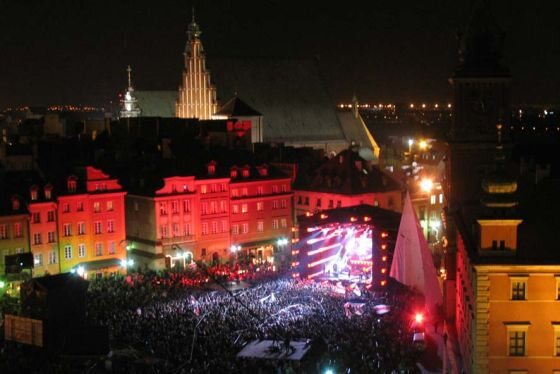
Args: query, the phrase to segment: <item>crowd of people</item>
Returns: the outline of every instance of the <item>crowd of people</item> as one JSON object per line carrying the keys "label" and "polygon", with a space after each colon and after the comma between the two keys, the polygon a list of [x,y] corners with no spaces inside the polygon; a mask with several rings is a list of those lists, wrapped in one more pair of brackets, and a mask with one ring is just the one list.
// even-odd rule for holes
{"label": "crowd of people", "polygon": [[[91,373],[111,368],[115,372],[194,373],[217,373],[272,372],[276,373],[321,372],[330,369],[337,373],[373,373],[414,372],[417,353],[412,345],[408,322],[412,313],[410,300],[413,295],[405,289],[397,288],[382,294],[371,292],[364,288],[350,293],[363,305],[359,315],[349,315],[345,305],[349,298],[334,291],[332,284],[282,278],[276,273],[264,271],[245,278],[244,286],[231,291],[229,285],[241,281],[230,275],[232,268],[195,270],[184,273],[153,273],[129,275],[125,277],[98,279],[91,282],[88,293],[87,319],[91,324],[108,327],[111,352],[109,356],[92,364]],[[258,359],[241,359],[236,356],[247,343],[264,338],[290,346],[290,341],[305,340],[312,348],[302,361],[277,361]],[[379,304],[387,305],[385,314],[377,313]]]}

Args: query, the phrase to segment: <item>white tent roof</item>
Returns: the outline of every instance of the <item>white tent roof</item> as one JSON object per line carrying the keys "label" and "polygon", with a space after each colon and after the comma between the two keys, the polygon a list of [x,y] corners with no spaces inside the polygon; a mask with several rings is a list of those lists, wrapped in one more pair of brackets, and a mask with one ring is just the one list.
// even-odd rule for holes
{"label": "white tent roof", "polygon": [[394,253],[390,272],[390,276],[400,282],[415,289],[424,295],[427,309],[431,312],[435,312],[436,305],[442,305],[442,294],[433,260],[421,227],[411,202],[410,195],[407,193],[402,214]]}

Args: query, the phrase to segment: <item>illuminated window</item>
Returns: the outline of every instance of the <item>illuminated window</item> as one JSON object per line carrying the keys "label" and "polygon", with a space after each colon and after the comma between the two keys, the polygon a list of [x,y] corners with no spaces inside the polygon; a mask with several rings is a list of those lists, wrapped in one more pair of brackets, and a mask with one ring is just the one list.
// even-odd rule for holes
{"label": "illuminated window", "polygon": [[272,188],[272,193],[278,193],[278,185],[273,185]]}
{"label": "illuminated window", "polygon": [[257,211],[263,211],[264,209],[264,202],[257,202],[256,207],[257,207]]}
{"label": "illuminated window", "polygon": [[210,205],[210,212],[211,214],[215,214],[217,210],[216,207],[217,209],[217,202],[215,201],[211,201],[209,207]]}
{"label": "illuminated window", "polygon": [[232,189],[231,192],[231,196],[235,198],[235,197],[239,197],[239,190],[237,189]]}
{"label": "illuminated window", "polygon": [[167,225],[161,225],[160,228],[160,232],[161,238],[169,238],[169,229]]}
{"label": "illuminated window", "polygon": [[116,252],[116,245],[114,241],[109,241],[108,244],[108,252],[110,255],[114,255]]}
{"label": "illuminated window", "polygon": [[163,216],[167,215],[167,204],[165,202],[161,202],[160,205],[160,215]]}
{"label": "illuminated window", "polygon": [[56,251],[49,251],[48,258],[48,263],[51,264],[56,264],[57,262],[57,258]]}
{"label": "illuminated window", "polygon": [[70,245],[66,245],[64,248],[64,255],[65,259],[71,259],[72,257],[72,246]]}
{"label": "illuminated window", "polygon": [[41,233],[37,233],[33,234],[33,244],[36,245],[41,244]]}
{"label": "illuminated window", "polygon": [[30,190],[30,197],[32,201],[34,201],[38,199],[38,187],[36,186],[32,186]]}
{"label": "illuminated window", "polygon": [[216,221],[212,221],[211,224],[211,233],[214,234],[218,233],[218,222]]}
{"label": "illuminated window", "polygon": [[272,222],[272,229],[277,230],[279,227],[279,220],[277,219],[273,219]]}
{"label": "illuminated window", "polygon": [[202,223],[201,227],[201,231],[202,235],[208,235],[209,231],[208,230],[208,224],[209,223],[206,222]]}
{"label": "illuminated window", "polygon": [[183,209],[184,213],[190,213],[191,211],[191,204],[190,200],[184,200],[183,203]]}
{"label": "illuminated window", "polygon": [[77,204],[77,211],[80,211],[78,212],[84,211],[84,205],[82,201],[78,201]]}
{"label": "illuminated window", "polygon": [[248,211],[248,205],[246,204],[242,204],[241,207],[241,212],[243,213],[247,213]]}
{"label": "illuminated window", "polygon": [[63,213],[67,213],[70,212],[70,205],[68,203],[64,203],[63,206],[63,210],[62,208]]}
{"label": "illuminated window", "polygon": [[511,291],[511,300],[527,300],[527,289],[528,277],[510,277]]}
{"label": "illuminated window", "polygon": [[262,220],[258,220],[257,223],[257,232],[263,232],[264,230],[264,221]]}
{"label": "illuminated window", "polygon": [[241,191],[242,195],[243,196],[248,196],[248,188],[244,187],[244,189],[243,187]]}
{"label": "illuminated window", "polygon": [[264,190],[263,186],[257,186],[257,195],[262,195],[264,194]]}
{"label": "illuminated window", "polygon": [[14,237],[17,238],[21,238],[23,235],[22,228],[22,224],[20,223],[14,223],[13,228]]}
{"label": "illuminated window", "polygon": [[0,227],[0,239],[6,239],[8,238],[7,229],[7,225],[5,224],[1,224]]}
{"label": "illuminated window", "polygon": [[86,231],[86,230],[85,222],[79,222],[78,221],[77,226],[78,235],[85,235]]}
{"label": "illuminated window", "polygon": [[100,203],[101,202],[94,202],[93,207],[94,212],[97,213],[101,212]]}
{"label": "illuminated window", "polygon": [[55,241],[55,232],[53,231],[49,232],[47,234],[48,243],[54,243]]}
{"label": "illuminated window", "polygon": [[63,227],[63,233],[65,237],[71,236],[72,235],[71,228],[71,224],[64,224]]}
{"label": "illuminated window", "polygon": [[39,253],[34,255],[34,265],[37,266],[42,266],[43,264],[43,254]]}
{"label": "illuminated window", "polygon": [[281,208],[286,208],[287,206],[287,200],[285,199],[283,199],[279,202],[281,202]]}
{"label": "illuminated window", "polygon": [[238,235],[239,233],[239,225],[235,224],[234,223],[231,227],[232,235]]}
{"label": "illuminated window", "polygon": [[108,220],[107,223],[107,232],[110,233],[114,233],[115,231],[115,221],[113,220]]}
{"label": "illuminated window", "polygon": [[190,223],[186,223],[185,226],[185,235],[190,236],[192,235],[192,225]]}
{"label": "illuminated window", "polygon": [[102,232],[102,222],[100,221],[96,221],[94,224],[94,230],[95,234],[101,234]]}
{"label": "illuminated window", "polygon": [[200,193],[202,194],[206,194],[207,192],[207,185],[201,185],[200,188]]}
{"label": "illuminated window", "polygon": [[103,254],[103,244],[101,242],[97,242],[96,244],[95,242],[95,255],[98,256],[102,256]]}
{"label": "illuminated window", "polygon": [[222,220],[222,232],[228,232],[228,221],[226,220]]}
{"label": "illuminated window", "polygon": [[439,195],[439,203],[442,204],[443,204],[443,195],[441,192]]}
{"label": "illuminated window", "polygon": [[281,218],[280,223],[281,227],[283,228],[287,228],[287,219],[285,218]]}
{"label": "illuminated window", "polygon": [[273,209],[278,209],[279,207],[279,202],[278,200],[274,200],[273,203]]}
{"label": "illuminated window", "polygon": [[232,214],[238,214],[239,212],[239,205],[235,204],[233,205],[232,206]]}
{"label": "illuminated window", "polygon": [[78,245],[78,256],[81,257],[85,257],[86,255],[86,245],[82,243]]}
{"label": "illuminated window", "polygon": [[434,205],[435,203],[436,205],[436,195],[431,195],[430,198],[430,204]]}
{"label": "illuminated window", "polygon": [[242,223],[241,230],[242,228],[242,234],[247,234],[249,231],[249,224],[247,223]]}

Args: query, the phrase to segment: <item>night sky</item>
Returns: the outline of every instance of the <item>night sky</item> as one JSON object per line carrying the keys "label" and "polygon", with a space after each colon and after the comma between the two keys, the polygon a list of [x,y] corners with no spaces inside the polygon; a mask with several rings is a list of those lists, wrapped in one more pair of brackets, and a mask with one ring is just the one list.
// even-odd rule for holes
{"label": "night sky", "polygon": [[[202,40],[208,57],[306,57],[319,56],[325,80],[335,101],[348,101],[355,91],[361,100],[370,102],[449,101],[452,95],[447,80],[453,69],[456,53],[456,31],[466,26],[474,0],[419,0],[415,1],[379,0],[338,2],[334,5],[314,1],[268,0],[255,1],[227,0],[187,1],[99,0],[0,0],[0,108],[9,105],[83,104],[104,105],[126,86],[126,64],[132,64],[136,89],[176,89],[180,82],[183,50],[186,39],[185,31],[191,17],[191,6],[196,5],[196,18],[203,31]],[[506,55],[514,77],[513,103],[558,103],[560,87],[560,0],[523,1],[489,0],[497,20],[506,33]]]}

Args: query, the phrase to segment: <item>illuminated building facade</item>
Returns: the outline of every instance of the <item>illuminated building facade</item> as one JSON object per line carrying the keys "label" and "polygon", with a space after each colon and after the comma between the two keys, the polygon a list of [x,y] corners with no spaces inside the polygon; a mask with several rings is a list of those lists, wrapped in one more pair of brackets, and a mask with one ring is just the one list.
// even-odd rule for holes
{"label": "illuminated building facade", "polygon": [[122,100],[120,116],[121,118],[125,118],[136,117],[140,116],[141,112],[132,84],[132,79],[131,75],[132,71],[130,64],[127,68],[128,80],[128,87],[126,91]]}
{"label": "illuminated building facade", "polygon": [[82,173],[82,180],[76,175],[69,176],[66,180],[66,189],[59,191],[57,199],[57,218],[60,272],[67,272],[73,270],[89,275],[103,276],[112,273],[124,271],[120,263],[126,259],[125,204],[125,193],[117,180],[88,165]]}
{"label": "illuminated building facade", "polygon": [[184,53],[184,60],[185,66],[182,77],[182,82],[178,92],[178,97],[176,105],[176,116],[179,118],[187,118],[210,119],[217,110],[216,89],[211,82],[209,70],[206,67],[206,60],[204,50],[200,38],[201,32],[199,26],[195,21],[193,11],[193,17],[192,21],[188,27],[187,35],[188,37]]}
{"label": "illuminated building facade", "polygon": [[[127,231],[130,253],[138,264],[148,267],[160,268],[181,267],[193,260],[209,262],[222,261],[245,254],[259,261],[271,261],[274,249],[278,247],[278,239],[290,238],[292,225],[292,195],[290,185],[291,179],[279,171],[266,165],[225,168],[212,160],[204,166],[203,171],[195,176],[181,176],[167,177],[127,194]],[[282,246],[289,247],[283,241]]]}
{"label": "illuminated building facade", "polygon": [[400,185],[376,166],[371,166],[352,149],[348,149],[325,161],[317,168],[309,173],[299,172],[294,186],[295,206],[297,216],[310,212],[357,205],[366,204],[399,212],[402,208],[402,195]]}
{"label": "illuminated building facade", "polygon": [[30,249],[29,244],[28,215],[25,209],[25,205],[21,198],[17,196],[13,196],[12,198],[2,202],[0,209],[0,275],[3,277],[5,273],[5,256],[21,253],[28,253]]}

